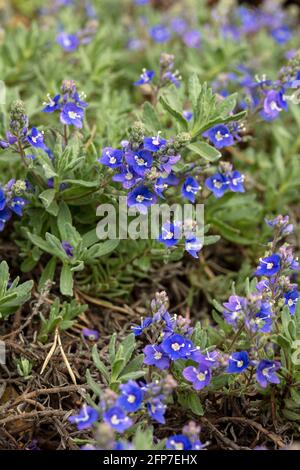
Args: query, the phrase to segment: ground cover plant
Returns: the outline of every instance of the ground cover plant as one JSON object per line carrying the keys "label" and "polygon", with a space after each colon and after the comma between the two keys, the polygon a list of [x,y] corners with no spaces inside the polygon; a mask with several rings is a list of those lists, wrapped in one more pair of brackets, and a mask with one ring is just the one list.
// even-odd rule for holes
{"label": "ground cover plant", "polygon": [[[298,2],[271,0],[255,2],[188,0],[155,0],[97,1],[57,0],[50,2],[14,0],[0,3],[0,449],[18,450],[92,449],[97,450],[214,450],[291,449],[300,439],[300,314],[298,285],[300,154],[300,30]],[[179,219],[174,215],[158,224],[155,236],[148,236],[156,205],[188,207],[190,218]],[[125,237],[120,219],[125,210],[127,216]],[[113,220],[99,223],[110,209],[113,213]]]}

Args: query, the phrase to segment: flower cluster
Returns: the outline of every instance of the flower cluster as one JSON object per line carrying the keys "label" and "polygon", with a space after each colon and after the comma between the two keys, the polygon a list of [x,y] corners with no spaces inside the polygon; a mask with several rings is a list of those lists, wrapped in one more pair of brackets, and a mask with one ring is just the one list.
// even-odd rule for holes
{"label": "flower cluster", "polygon": [[220,164],[220,168],[218,172],[211,176],[206,179],[205,184],[208,189],[213,193],[216,198],[220,198],[224,195],[226,191],[239,192],[244,192],[244,181],[245,177],[238,171],[233,169],[231,164],[224,162]]}
{"label": "flower cluster", "polygon": [[6,184],[4,188],[0,188],[0,232],[3,231],[6,223],[12,216],[14,214],[21,216],[23,215],[23,208],[28,202],[22,195],[29,189],[28,185],[29,184],[22,180],[17,180],[12,179]]}
{"label": "flower cluster", "polygon": [[61,94],[56,94],[53,98],[48,94],[48,101],[44,103],[43,112],[48,113],[52,113],[56,111],[60,111],[60,119],[61,123],[65,126],[69,126],[71,125],[77,128],[82,128],[83,124],[84,112],[84,108],[87,108],[87,103],[84,101],[85,97],[85,93],[78,93],[75,82],[72,80],[64,80],[62,84],[61,90]]}
{"label": "flower cluster", "polygon": [[159,90],[169,84],[173,84],[177,88],[179,88],[181,84],[181,77],[179,71],[177,70],[174,71],[174,66],[175,56],[170,54],[164,53],[160,55],[160,70],[158,76],[158,82],[155,86],[152,82],[156,73],[152,70],[143,69],[139,79],[133,83],[136,86],[138,86],[151,84],[152,90],[154,95],[157,95]]}

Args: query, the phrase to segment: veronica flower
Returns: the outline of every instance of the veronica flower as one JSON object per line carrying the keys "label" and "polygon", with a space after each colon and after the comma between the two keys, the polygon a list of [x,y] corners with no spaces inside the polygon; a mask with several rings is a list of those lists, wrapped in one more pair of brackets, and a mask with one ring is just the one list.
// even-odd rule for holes
{"label": "veronica flower", "polygon": [[127,166],[129,165],[125,165],[119,166],[118,164],[118,168],[120,172],[114,175],[113,175],[112,179],[113,181],[122,183],[123,188],[125,189],[129,189],[136,185],[136,184],[140,178]]}
{"label": "veronica flower", "polygon": [[243,318],[247,305],[247,301],[245,298],[237,296],[238,295],[233,295],[229,297],[229,301],[224,303],[223,305],[225,309],[223,313],[225,321],[236,328],[239,320]]}
{"label": "veronica flower", "polygon": [[147,187],[143,185],[139,185],[139,186],[135,188],[128,194],[128,198],[127,202],[129,207],[134,207],[140,211],[142,213],[147,213],[147,208],[155,203],[157,198],[156,195],[151,192]]}
{"label": "veronica flower", "polygon": [[66,32],[62,32],[57,35],[56,40],[57,44],[58,44],[67,52],[73,52],[77,49],[79,44],[79,40],[76,35],[70,34],[64,33]]}
{"label": "veronica flower", "polygon": [[175,245],[181,237],[181,230],[179,226],[175,224],[171,223],[166,223],[162,226],[162,230],[160,235],[157,240],[162,243],[166,245],[167,247],[171,247]]}
{"label": "veronica flower", "polygon": [[222,124],[213,127],[207,131],[203,134],[204,136],[209,138],[209,139],[217,149],[221,149],[221,148],[230,146],[234,144],[234,138],[232,134],[230,132],[228,127]]}
{"label": "veronica flower", "polygon": [[98,341],[98,340],[100,337],[100,333],[96,330],[85,328],[83,328],[82,331],[83,336],[89,340],[92,341]]}
{"label": "veronica flower", "polygon": [[191,238],[186,239],[185,244],[185,250],[192,256],[197,259],[199,258],[198,253],[202,248],[203,246],[199,238],[195,237]]}
{"label": "veronica flower", "polygon": [[125,384],[120,385],[121,394],[117,401],[118,405],[128,412],[134,412],[140,409],[142,402],[144,394],[142,390],[135,381],[131,380]]}
{"label": "veronica flower", "polygon": [[149,414],[151,418],[158,422],[158,423],[163,424],[165,423],[165,417],[164,417],[166,410],[166,406],[162,401],[161,397],[154,397],[147,403],[146,407]]}
{"label": "veronica flower", "polygon": [[47,96],[48,101],[43,103],[44,107],[42,111],[47,113],[51,113],[59,109],[60,109],[60,105],[59,100],[60,100],[60,96],[61,95],[57,94],[52,99],[49,93]]}
{"label": "veronica flower", "polygon": [[171,186],[175,186],[178,184],[179,180],[174,173],[170,173],[167,177],[160,177],[155,181],[154,188],[155,191],[159,196],[164,198],[163,192]]}
{"label": "veronica flower", "polygon": [[183,377],[187,380],[192,383],[193,388],[196,390],[200,390],[207,386],[210,383],[211,379],[211,373],[210,368],[203,364],[200,364],[196,367],[192,366],[186,367],[183,371]]}
{"label": "veronica flower", "polygon": [[265,360],[261,360],[257,367],[256,376],[256,378],[261,387],[266,388],[269,382],[270,383],[279,384],[280,380],[276,374],[276,372],[281,366],[279,362],[277,361]]}
{"label": "veronica flower", "polygon": [[144,140],[144,148],[152,152],[156,152],[156,151],[160,150],[160,148],[166,144],[166,140],[160,137],[160,133],[159,132],[157,136],[149,137],[145,137]]}
{"label": "veronica flower", "polygon": [[283,110],[287,111],[288,107],[287,103],[284,98],[283,92],[281,91],[272,90],[268,91],[264,100],[263,107],[263,115],[266,119],[272,120],[278,117],[279,113]]}
{"label": "veronica flower", "polygon": [[240,352],[236,352],[231,354],[229,358],[228,365],[228,367],[226,371],[228,373],[238,373],[242,372],[248,367],[250,363],[248,354],[245,350]]}
{"label": "veronica flower", "polygon": [[31,131],[29,135],[28,133],[27,139],[31,146],[38,148],[44,149],[47,147],[46,146],[44,142],[44,134],[36,128],[34,126]]}
{"label": "veronica flower", "polygon": [[143,349],[144,355],[145,353],[144,363],[148,365],[154,366],[161,370],[168,369],[170,365],[170,360],[168,356],[162,349],[159,345],[148,345]]}
{"label": "veronica flower", "polygon": [[74,247],[67,241],[65,240],[61,242],[61,246],[68,257],[73,257]]}
{"label": "veronica flower", "polygon": [[193,117],[193,112],[188,110],[184,110],[183,113],[184,118],[188,121],[191,121]]}
{"label": "veronica flower", "polygon": [[6,199],[5,194],[1,187],[0,188],[0,211],[4,209],[6,205]]}
{"label": "veronica flower", "polygon": [[139,176],[143,176],[144,175],[146,171],[150,170],[153,162],[152,154],[147,150],[138,150],[140,151],[132,152],[134,151],[129,151],[125,154],[125,158],[127,163],[131,169],[133,169],[135,173]]}
{"label": "veronica flower", "polygon": [[142,318],[141,325],[132,325],[131,327],[131,331],[135,334],[133,335],[138,336],[142,334],[145,329],[149,327],[152,323],[153,321],[151,317],[145,317],[147,318],[143,319]]}
{"label": "veronica flower", "polygon": [[89,406],[85,405],[83,405],[82,409],[78,415],[70,416],[68,419],[71,423],[76,424],[78,430],[82,430],[87,429],[91,427],[93,423],[97,421],[99,417],[98,412],[93,408]]}
{"label": "veronica flower", "polygon": [[190,176],[188,176],[183,184],[182,189],[182,195],[191,202],[194,203],[195,201],[195,196],[199,190],[200,186],[196,179]]}
{"label": "veronica flower", "polygon": [[201,36],[198,30],[191,30],[186,32],[185,32],[183,36],[183,41],[185,44],[187,46],[191,48],[199,48],[200,46],[201,40]]}
{"label": "veronica flower", "polygon": [[3,231],[6,223],[11,217],[11,212],[6,208],[2,209],[4,210],[0,210],[0,232]]}
{"label": "veronica flower", "polygon": [[271,34],[274,39],[278,44],[282,45],[286,43],[292,38],[292,34],[290,29],[287,25],[283,25],[281,26],[276,28],[271,31]]}
{"label": "veronica flower", "polygon": [[260,276],[272,276],[277,273],[278,273],[281,267],[281,257],[277,254],[271,254],[273,255],[263,258],[261,258],[260,261],[259,265],[255,273],[255,275]]}
{"label": "veronica flower", "polygon": [[299,297],[299,293],[297,290],[293,290],[285,294],[284,295],[285,301],[285,305],[287,305],[289,309],[290,314],[293,315],[295,314]]}
{"label": "veronica flower", "polygon": [[260,309],[258,313],[257,312],[254,318],[253,318],[248,322],[251,329],[253,332],[259,331],[263,333],[269,333],[272,329],[272,313],[270,304],[266,303],[262,304]]}
{"label": "veronica flower", "polygon": [[101,163],[111,168],[117,168],[121,166],[123,161],[123,154],[122,150],[116,149],[109,147],[105,147],[102,152],[102,156],[97,160]]}
{"label": "veronica flower", "polygon": [[153,70],[149,70],[143,69],[141,76],[140,74],[140,79],[133,83],[136,86],[144,85],[149,83],[153,80],[155,73]]}
{"label": "veronica flower", "polygon": [[73,125],[78,128],[82,128],[83,123],[82,122],[84,114],[84,112],[82,108],[78,107],[75,103],[67,102],[62,109],[60,116],[60,118],[61,122],[65,125]]}
{"label": "veronica flower", "polygon": [[160,165],[162,173],[163,172],[167,172],[165,173],[170,174],[172,170],[174,165],[179,161],[181,157],[180,155],[175,155],[177,156],[162,156],[160,160]]}
{"label": "veronica flower", "polygon": [[20,216],[24,215],[23,214],[23,209],[26,204],[28,204],[28,202],[26,199],[19,197],[13,197],[9,203],[9,209],[17,215]]}
{"label": "veronica flower", "polygon": [[176,17],[172,19],[170,24],[173,31],[178,34],[181,35],[185,32],[188,26],[187,22],[182,18],[178,17]]}
{"label": "veronica flower", "polygon": [[166,445],[166,449],[171,450],[190,450],[192,449],[192,445],[188,437],[182,434],[178,434],[180,435],[176,435],[170,436],[167,440]]}
{"label": "veronica flower", "polygon": [[215,197],[218,198],[222,197],[228,188],[229,183],[228,179],[224,175],[220,173],[217,173],[206,179],[205,184],[208,189],[212,191]]}
{"label": "veronica flower", "polygon": [[175,361],[178,359],[183,359],[189,356],[192,347],[192,342],[186,338],[181,335],[177,334],[173,334],[164,340],[161,344],[162,349],[171,359]]}
{"label": "veronica flower", "polygon": [[229,185],[229,189],[234,192],[241,192],[241,193],[245,192],[244,186],[243,185],[245,177],[239,172],[235,170],[229,175],[228,180]]}
{"label": "veronica flower", "polygon": [[127,416],[126,415],[123,409],[119,406],[113,406],[104,413],[103,416],[104,421],[117,431],[117,432],[122,433],[130,427],[131,427],[133,423],[131,419]]}
{"label": "veronica flower", "polygon": [[156,25],[152,27],[151,27],[149,31],[150,36],[154,41],[158,43],[162,43],[167,41],[169,40],[171,36],[170,32],[167,27],[166,27],[163,25]]}

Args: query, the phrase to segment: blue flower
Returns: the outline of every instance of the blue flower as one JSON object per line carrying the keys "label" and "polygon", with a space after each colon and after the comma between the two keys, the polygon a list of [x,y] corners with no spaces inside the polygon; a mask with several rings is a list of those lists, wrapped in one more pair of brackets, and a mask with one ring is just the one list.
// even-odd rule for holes
{"label": "blue flower", "polygon": [[151,27],[149,31],[150,36],[154,41],[158,43],[162,43],[167,41],[169,40],[171,36],[170,32],[167,27],[166,27],[163,25],[156,25],[152,27]]}
{"label": "blue flower", "polygon": [[206,179],[205,184],[208,189],[212,191],[215,197],[218,198],[222,197],[228,188],[229,182],[227,178],[222,174],[221,173],[217,173]]}
{"label": "blue flower", "polygon": [[122,165],[123,159],[123,153],[121,150],[112,148],[110,147],[105,147],[102,152],[102,156],[97,160],[101,163],[111,168],[116,168]]}
{"label": "blue flower", "polygon": [[144,362],[145,364],[154,366],[162,370],[165,369],[169,368],[170,364],[170,361],[168,356],[167,356],[159,345],[147,345],[143,350],[143,351],[145,355]]}
{"label": "blue flower", "polygon": [[61,246],[68,257],[73,257],[74,247],[67,241],[65,240],[61,242]]}
{"label": "blue flower", "polygon": [[263,333],[269,333],[272,329],[272,313],[270,304],[266,302],[262,304],[260,309],[258,313],[257,312],[254,318],[253,318],[249,321],[249,325],[252,331],[257,332],[255,331],[259,331]]}
{"label": "blue flower", "polygon": [[235,170],[229,175],[228,180],[229,185],[229,189],[234,192],[245,192],[244,186],[243,185],[245,177],[239,172]]}
{"label": "blue flower", "polygon": [[162,243],[166,245],[168,247],[174,246],[178,241],[181,237],[181,230],[179,226],[175,224],[171,223],[166,223],[162,226],[162,230],[160,235],[157,240]]}
{"label": "blue flower", "polygon": [[186,31],[187,27],[188,26],[186,21],[182,18],[180,17],[176,17],[171,20],[171,27],[174,32],[180,35],[181,35]]}
{"label": "blue flower", "polygon": [[176,435],[170,436],[167,440],[166,445],[166,449],[171,450],[190,450],[192,449],[192,445],[188,437],[182,434],[178,434],[180,435]]}
{"label": "blue flower", "polygon": [[223,313],[225,321],[236,328],[239,320],[243,318],[245,313],[245,310],[247,306],[247,301],[245,298],[237,296],[238,295],[234,295],[229,297],[229,301],[224,303],[223,306],[224,304],[225,309]]}
{"label": "blue flower", "polygon": [[188,176],[183,184],[182,189],[182,195],[191,202],[194,203],[195,201],[195,196],[199,190],[200,186],[196,179],[190,176]]}
{"label": "blue flower", "polygon": [[118,406],[113,406],[104,413],[103,416],[104,421],[110,425],[113,429],[120,433],[122,433],[130,427],[131,427],[133,423],[131,419],[127,416],[122,408]]}
{"label": "blue flower", "polygon": [[278,117],[279,113],[283,110],[287,111],[288,107],[287,103],[284,98],[283,91],[269,90],[267,93],[264,101],[262,115],[268,120],[272,120]]}
{"label": "blue flower", "polygon": [[294,315],[296,311],[298,301],[299,297],[299,293],[296,289],[285,294],[284,295],[285,301],[285,305],[288,305],[289,311],[291,315]]}
{"label": "blue flower", "polygon": [[173,334],[165,339],[161,344],[162,349],[171,359],[175,361],[179,359],[183,359],[188,357],[192,348],[192,342],[181,335],[177,334]]}
{"label": "blue flower", "polygon": [[64,106],[61,112],[60,117],[61,122],[65,125],[73,125],[78,128],[82,128],[82,122],[84,114],[84,113],[83,109],[79,107],[74,103],[69,102],[64,105]]}
{"label": "blue flower", "polygon": [[131,169],[133,169],[136,174],[140,176],[144,176],[145,172],[150,170],[153,162],[152,154],[147,150],[141,150],[134,152],[132,151],[128,151],[125,155],[126,161]]}
{"label": "blue flower", "polygon": [[183,377],[188,381],[192,383],[194,389],[196,390],[200,390],[207,386],[210,383],[211,379],[211,372],[209,367],[203,364],[200,364],[196,367],[192,366],[186,367],[183,371]]}
{"label": "blue flower", "polygon": [[292,34],[290,29],[287,25],[283,25],[281,26],[276,28],[271,31],[271,34],[274,39],[277,43],[282,45],[289,41],[292,37]]}
{"label": "blue flower", "polygon": [[140,409],[142,402],[144,394],[142,390],[135,381],[131,380],[125,384],[120,385],[121,394],[116,403],[128,412],[134,412]]}
{"label": "blue flower", "polygon": [[129,189],[136,185],[137,182],[140,178],[136,175],[135,175],[133,171],[129,169],[128,165],[121,165],[123,166],[117,168],[119,168],[119,173],[113,175],[112,180],[116,182],[122,183],[123,188],[125,189]]}
{"label": "blue flower", "polygon": [[185,244],[185,250],[192,256],[197,259],[198,259],[198,252],[202,249],[203,245],[200,240],[199,238],[195,237],[191,238],[186,239]]}
{"label": "blue flower", "polygon": [[147,187],[143,185],[139,185],[139,186],[135,188],[128,194],[128,198],[127,202],[129,207],[134,207],[144,214],[147,213],[147,208],[155,203],[157,198],[155,194],[150,191]]}
{"label": "blue flower", "polygon": [[143,69],[141,76],[140,74],[140,79],[135,82],[134,83],[135,86],[138,86],[150,83],[153,80],[155,73],[153,70],[149,70]]}
{"label": "blue flower", "polygon": [[9,204],[9,209],[17,215],[20,216],[24,215],[23,214],[23,209],[26,204],[28,204],[28,201],[23,198],[19,197],[13,197]]}
{"label": "blue flower", "polygon": [[257,368],[256,374],[256,378],[261,387],[266,388],[269,382],[270,383],[279,384],[280,380],[276,374],[276,372],[281,366],[279,362],[277,361],[265,360],[261,360],[258,365]]}
{"label": "blue flower", "polygon": [[272,276],[279,272],[279,271],[281,267],[281,257],[277,254],[273,254],[273,255],[260,259],[260,263],[255,273],[255,275],[260,276]]}
{"label": "blue flower", "polygon": [[11,212],[6,208],[2,209],[4,210],[0,210],[0,232],[3,231],[6,223],[11,217]]}
{"label": "blue flower", "polygon": [[159,177],[156,181],[154,187],[155,192],[159,195],[159,196],[164,198],[163,192],[171,186],[175,186],[178,184],[179,180],[174,173],[170,173],[167,177]]}
{"label": "blue flower", "polygon": [[5,208],[6,204],[6,199],[5,194],[1,187],[0,188],[0,211],[1,211]]}
{"label": "blue flower", "polygon": [[160,163],[161,171],[169,174],[170,174],[172,170],[174,165],[179,161],[181,157],[180,155],[175,155],[177,156],[162,156],[161,159],[161,165]]}
{"label": "blue flower", "polygon": [[149,151],[154,152],[158,151],[162,146],[166,144],[166,140],[160,137],[159,133],[157,136],[149,137],[145,137],[144,140],[144,148]]}
{"label": "blue flower", "polygon": [[97,411],[93,408],[89,406],[85,405],[83,405],[82,409],[78,415],[70,416],[68,419],[70,422],[77,425],[78,430],[82,430],[87,429],[91,427],[93,423],[97,421],[99,416]]}
{"label": "blue flower", "polygon": [[100,337],[100,333],[96,330],[91,329],[87,328],[83,328],[82,331],[83,336],[89,340],[92,341],[98,341],[98,340]]}
{"label": "blue flower", "polygon": [[193,117],[193,112],[188,110],[184,110],[183,113],[184,118],[188,121],[191,121]]}
{"label": "blue flower", "polygon": [[231,354],[229,358],[228,365],[228,367],[226,371],[228,373],[238,373],[242,372],[248,367],[250,362],[249,359],[248,353],[246,351],[242,351],[240,352],[236,352]]}
{"label": "blue flower", "polygon": [[179,88],[181,85],[181,77],[179,73],[177,72],[168,71],[163,74],[163,80],[167,82],[170,82],[175,85],[176,88]]}
{"label": "blue flower", "polygon": [[161,424],[165,424],[165,420],[164,415],[166,411],[166,405],[162,402],[160,397],[154,397],[156,398],[152,398],[150,402],[148,402],[146,406],[147,408],[148,413],[152,419],[153,419]]}
{"label": "blue flower", "polygon": [[50,94],[47,95],[48,101],[43,103],[44,107],[42,111],[47,113],[51,113],[59,109],[60,109],[60,105],[59,100],[60,100],[60,96],[59,94],[54,96],[55,97],[51,98]]}
{"label": "blue flower", "polygon": [[79,40],[76,35],[70,34],[64,33],[66,32],[62,32],[57,35],[56,40],[57,44],[58,44],[67,52],[73,52],[77,49],[79,44]]}
{"label": "blue flower", "polygon": [[133,335],[137,336],[141,335],[143,331],[151,325],[153,321],[151,317],[145,317],[147,318],[143,319],[142,318],[141,325],[132,325],[131,327],[131,331],[135,334]]}
{"label": "blue flower", "polygon": [[183,41],[185,44],[187,46],[191,48],[199,48],[200,46],[201,40],[201,36],[199,31],[195,30],[191,30],[186,32],[185,33],[183,36]]}
{"label": "blue flower", "polygon": [[28,134],[27,139],[31,146],[38,148],[45,149],[46,147],[45,143],[44,142],[44,134],[34,127],[32,129],[30,134]]}
{"label": "blue flower", "polygon": [[204,136],[209,138],[209,139],[214,145],[217,149],[221,149],[221,148],[230,146],[234,144],[234,138],[232,134],[230,132],[227,126],[221,124],[213,127],[206,132],[205,131]]}

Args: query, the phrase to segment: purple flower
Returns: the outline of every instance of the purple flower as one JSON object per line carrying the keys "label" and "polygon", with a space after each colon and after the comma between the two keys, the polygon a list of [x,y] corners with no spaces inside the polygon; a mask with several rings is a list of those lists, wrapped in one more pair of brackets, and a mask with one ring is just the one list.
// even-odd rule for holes
{"label": "purple flower", "polygon": [[83,336],[89,340],[93,341],[97,341],[100,337],[100,333],[96,330],[85,328],[83,328],[82,331]]}
{"label": "purple flower", "polygon": [[211,379],[211,373],[210,368],[203,364],[200,364],[196,367],[192,366],[186,367],[183,371],[183,377],[188,381],[192,383],[194,389],[196,390],[200,390],[207,386],[210,383]]}
{"label": "purple flower", "polygon": [[6,223],[11,217],[11,212],[6,208],[2,209],[4,210],[0,210],[0,232],[3,231]]}
{"label": "purple flower", "polygon": [[122,150],[116,149],[109,147],[105,147],[102,152],[102,156],[97,160],[101,163],[111,168],[116,168],[122,165],[123,159],[123,154]]}
{"label": "purple flower", "polygon": [[161,397],[154,397],[146,405],[148,413],[149,413],[150,417],[161,424],[165,424],[165,420],[164,416],[167,406],[161,401]]}
{"label": "purple flower", "polygon": [[73,52],[78,48],[79,42],[79,41],[76,35],[70,34],[64,33],[66,32],[62,32],[57,35],[56,40],[57,44],[58,44],[67,52]]}
{"label": "purple flower", "polygon": [[181,230],[179,226],[175,224],[171,223],[166,223],[162,226],[162,230],[160,235],[157,240],[162,243],[166,245],[168,247],[174,246],[178,241],[181,237]]}
{"label": "purple flower", "polygon": [[161,159],[161,171],[166,172],[168,175],[172,170],[174,165],[179,161],[181,157],[180,155],[175,155],[177,156],[162,156]]}
{"label": "purple flower", "polygon": [[186,239],[185,244],[185,250],[192,256],[197,259],[198,259],[198,252],[202,249],[203,245],[200,240],[199,238],[195,237],[191,238]]}
{"label": "purple flower", "polygon": [[78,128],[82,128],[82,122],[84,114],[84,113],[83,109],[79,107],[74,103],[69,102],[64,105],[64,106],[61,112],[60,117],[61,122],[65,125],[73,125]]}
{"label": "purple flower", "polygon": [[243,185],[245,177],[239,172],[235,170],[229,175],[228,179],[229,185],[229,189],[234,192],[241,192],[241,193],[245,192],[244,186]]}
{"label": "purple flower", "polygon": [[143,69],[141,76],[140,74],[140,79],[135,82],[134,83],[135,86],[138,86],[150,83],[153,80],[155,73],[153,70],[149,70]]}
{"label": "purple flower", "polygon": [[28,134],[27,139],[31,146],[38,148],[45,149],[46,147],[44,141],[44,134],[34,127],[32,129],[30,134]]}
{"label": "purple flower", "polygon": [[285,301],[285,305],[287,305],[289,309],[290,314],[293,315],[295,314],[299,297],[299,293],[296,289],[285,294],[284,295]]}
{"label": "purple flower", "polygon": [[168,356],[167,356],[159,345],[147,345],[143,350],[143,351],[145,355],[144,362],[145,364],[154,366],[162,370],[165,369],[169,368],[170,364],[170,361]]}
{"label": "purple flower", "polygon": [[259,331],[263,333],[269,333],[272,329],[272,313],[270,304],[266,302],[262,304],[260,309],[258,313],[256,313],[255,317],[251,319],[251,320],[247,322],[252,331],[257,332],[255,331]]}
{"label": "purple flower", "polygon": [[174,173],[170,173],[167,177],[159,177],[156,181],[154,187],[155,192],[161,197],[164,197],[163,194],[164,191],[170,187],[168,186],[175,186],[178,184],[179,180]]}
{"label": "purple flower", "polygon": [[140,150],[135,152],[131,151],[127,152],[125,155],[126,161],[131,169],[133,169],[136,174],[140,176],[144,175],[146,171],[150,170],[153,162],[152,154],[147,150]]}
{"label": "purple flower", "polygon": [[239,320],[242,319],[245,313],[245,310],[247,306],[247,301],[245,298],[237,296],[238,295],[234,295],[230,296],[229,301],[224,303],[223,306],[224,304],[225,309],[223,313],[225,321],[236,328]]}
{"label": "purple flower", "polygon": [[191,121],[193,117],[193,112],[188,110],[184,110],[183,113],[184,118],[188,121]]}
{"label": "purple flower", "polygon": [[261,360],[258,365],[257,368],[256,374],[256,378],[261,387],[266,388],[269,382],[270,383],[279,384],[280,380],[276,374],[276,370],[280,369],[281,365],[278,361],[265,360]]}
{"label": "purple flower", "polygon": [[150,28],[149,32],[150,36],[154,41],[158,43],[162,43],[167,41],[169,40],[171,36],[170,32],[167,27],[166,27],[163,25],[156,25],[151,28]]}
{"label": "purple flower", "polygon": [[271,90],[267,92],[264,102],[263,107],[263,116],[270,120],[277,118],[277,117],[282,110],[286,110],[287,112],[288,107],[287,103],[284,98],[283,92],[281,91]]}
{"label": "purple flower", "polygon": [[153,321],[151,317],[145,317],[147,318],[143,319],[142,318],[141,325],[132,325],[131,327],[131,331],[135,334],[133,335],[137,336],[141,335],[143,331],[151,325]]}
{"label": "purple flower", "polygon": [[82,409],[78,415],[71,416],[67,419],[73,424],[76,424],[78,429],[78,430],[82,430],[87,429],[91,427],[93,423],[97,421],[99,416],[97,411],[93,408],[89,406],[85,405],[83,405]]}
{"label": "purple flower", "polygon": [[131,427],[133,423],[131,419],[127,416],[126,415],[123,409],[119,406],[113,406],[104,413],[103,416],[104,421],[110,425],[113,429],[120,433],[122,433],[130,427]]}
{"label": "purple flower", "polygon": [[165,339],[161,344],[162,349],[171,359],[175,361],[178,359],[183,359],[188,357],[192,348],[192,342],[181,335],[177,334],[173,334]]}
{"label": "purple flower", "polygon": [[166,144],[166,140],[160,137],[159,133],[157,136],[149,137],[145,137],[144,140],[144,148],[149,151],[154,152],[158,151],[162,146]]}
{"label": "purple flower", "polygon": [[272,276],[279,272],[279,271],[281,267],[281,257],[277,254],[273,254],[273,255],[263,258],[260,259],[260,263],[255,273],[255,275],[260,276]]}
{"label": "purple flower", "polygon": [[1,211],[5,208],[6,204],[6,199],[5,194],[1,187],[0,188],[0,211]]}
{"label": "purple flower", "polygon": [[201,40],[201,36],[198,30],[191,30],[186,32],[185,32],[183,36],[183,41],[187,47],[194,48],[199,48],[200,46]]}
{"label": "purple flower", "polygon": [[67,241],[65,240],[61,242],[61,245],[64,251],[69,258],[73,257],[74,247]]}
{"label": "purple flower", "polygon": [[222,174],[221,173],[217,173],[206,179],[205,184],[208,189],[212,191],[215,197],[218,198],[222,197],[228,188],[229,182],[227,178]]}
{"label": "purple flower", "polygon": [[190,176],[188,176],[183,184],[182,189],[182,195],[191,202],[194,203],[195,201],[195,196],[199,190],[200,186],[196,179]]}
{"label": "purple flower", "polygon": [[135,381],[131,380],[125,384],[120,385],[121,394],[118,399],[117,404],[128,412],[134,412],[140,409],[142,402],[144,394],[142,390]]}
{"label": "purple flower", "polygon": [[203,134],[204,136],[209,138],[209,139],[214,145],[217,149],[221,149],[221,148],[230,146],[234,144],[234,138],[232,134],[230,132],[227,126],[221,124],[213,127],[207,131]]}
{"label": "purple flower", "polygon": [[188,437],[182,434],[178,434],[180,435],[176,435],[170,436],[167,440],[166,445],[166,449],[171,450],[190,450],[192,449],[192,445]]}
{"label": "purple flower", "polygon": [[23,214],[23,209],[26,204],[28,204],[28,201],[23,198],[19,197],[15,197],[10,201],[9,205],[9,209],[17,215],[20,216],[24,215]]}
{"label": "purple flower", "polygon": [[60,109],[60,103],[59,105],[60,96],[59,94],[54,96],[54,98],[52,98],[51,99],[50,94],[47,95],[48,101],[43,103],[44,107],[42,111],[47,113],[51,113],[59,109]]}
{"label": "purple flower", "polygon": [[139,186],[135,188],[128,194],[128,198],[127,202],[129,207],[134,207],[140,211],[141,213],[146,214],[147,212],[147,208],[153,204],[155,203],[157,198],[155,194],[150,191],[147,187],[143,185],[139,185]]}
{"label": "purple flower", "polygon": [[277,43],[282,45],[286,43],[292,38],[292,34],[290,29],[287,25],[283,25],[281,26],[276,28],[271,31],[271,34],[274,39]]}
{"label": "purple flower", "polygon": [[229,358],[228,365],[228,367],[226,371],[228,373],[238,373],[242,372],[248,367],[250,362],[249,359],[248,353],[246,351],[242,351],[240,352],[236,352],[231,354]]}
{"label": "purple flower", "polygon": [[122,183],[123,188],[125,189],[129,189],[133,187],[137,182],[139,178],[137,177],[139,176],[135,175],[133,171],[131,171],[127,165],[123,165],[120,167],[118,167],[120,172],[114,175],[113,175],[112,179],[113,181]]}
{"label": "purple flower", "polygon": [[171,27],[174,32],[180,35],[181,35],[186,31],[187,27],[188,26],[186,21],[182,18],[178,17],[176,17],[171,20]]}

